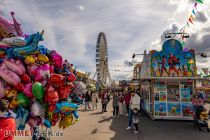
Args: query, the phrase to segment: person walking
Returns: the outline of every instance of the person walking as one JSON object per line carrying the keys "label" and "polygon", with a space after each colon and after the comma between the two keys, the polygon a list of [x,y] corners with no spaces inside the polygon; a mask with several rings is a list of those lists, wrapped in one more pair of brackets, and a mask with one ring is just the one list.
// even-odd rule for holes
{"label": "person walking", "polygon": [[87,106],[89,110],[90,109],[90,105],[91,97],[89,91],[87,91],[84,98],[85,98],[85,110],[87,110]]}
{"label": "person walking", "polygon": [[116,117],[118,117],[119,109],[119,97],[118,92],[115,92],[113,96],[113,115],[114,119]]}
{"label": "person walking", "polygon": [[106,108],[109,101],[109,96],[107,91],[104,91],[101,96],[102,110],[102,112],[107,112]]}
{"label": "person walking", "polygon": [[203,108],[204,104],[204,102],[202,98],[200,96],[199,98],[199,93],[195,93],[197,94],[193,95],[192,102],[192,104],[194,108],[193,116],[194,120],[194,126],[197,126],[197,121],[199,117],[199,115]]}
{"label": "person walking", "polygon": [[119,95],[119,114],[122,115],[123,115],[123,104],[125,100],[124,96],[122,92],[120,92]]}
{"label": "person walking", "polygon": [[92,95],[92,107],[93,111],[95,109],[97,109],[97,105],[98,101],[99,98],[97,93],[95,92],[93,92]]}
{"label": "person walking", "polygon": [[129,109],[128,121],[128,125],[127,130],[130,130],[132,125],[132,121],[133,122],[132,120],[133,116],[133,110],[136,109],[139,111],[140,109],[140,103],[141,99],[139,95],[133,91],[131,91],[131,97]]}
{"label": "person walking", "polygon": [[125,103],[127,112],[126,116],[128,116],[129,112],[129,106],[131,98],[130,88],[127,93],[125,95]]}

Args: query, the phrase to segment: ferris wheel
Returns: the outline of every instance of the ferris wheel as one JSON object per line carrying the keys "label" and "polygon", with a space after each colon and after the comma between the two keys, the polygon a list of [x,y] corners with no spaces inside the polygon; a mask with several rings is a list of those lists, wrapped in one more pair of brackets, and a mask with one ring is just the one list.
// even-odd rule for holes
{"label": "ferris wheel", "polygon": [[107,43],[105,33],[101,32],[101,34],[100,32],[97,39],[96,48],[96,73],[94,75],[94,79],[97,74],[97,81],[99,84],[106,85],[109,83],[107,82],[111,83],[111,78],[108,67],[108,58]]}

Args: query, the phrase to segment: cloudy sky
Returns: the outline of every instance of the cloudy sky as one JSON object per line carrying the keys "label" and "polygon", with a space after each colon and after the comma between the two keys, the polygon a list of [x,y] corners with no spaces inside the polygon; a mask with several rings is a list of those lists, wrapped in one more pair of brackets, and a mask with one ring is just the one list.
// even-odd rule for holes
{"label": "cloudy sky", "polygon": [[[45,29],[44,40],[42,44],[51,49],[55,49],[73,64],[83,66],[94,66],[92,67],[80,67],[81,70],[94,73],[95,69],[95,51],[97,36],[99,32],[105,32],[107,40],[108,46],[109,64],[111,65],[110,70],[112,77],[120,79],[125,77],[130,78],[132,67],[127,67],[123,66],[126,61],[131,61],[131,57],[133,53],[143,53],[144,49],[148,50],[155,49],[159,50],[164,40],[163,36],[165,32],[178,31],[184,26],[193,8],[195,0],[141,0],[0,0],[3,10],[3,15],[9,17],[9,11],[15,11],[17,19],[22,23],[23,32],[30,34]],[[196,49],[197,52],[207,52],[210,47],[210,22],[209,18],[210,10],[210,3],[208,0],[204,0],[204,4],[197,4],[198,13],[194,25],[190,25],[189,32],[191,37],[186,42],[187,47]],[[197,58],[197,64],[199,67],[204,66],[210,62],[206,59]],[[137,61],[141,61],[142,57],[137,57]],[[119,67],[113,67],[113,65],[119,65]]]}

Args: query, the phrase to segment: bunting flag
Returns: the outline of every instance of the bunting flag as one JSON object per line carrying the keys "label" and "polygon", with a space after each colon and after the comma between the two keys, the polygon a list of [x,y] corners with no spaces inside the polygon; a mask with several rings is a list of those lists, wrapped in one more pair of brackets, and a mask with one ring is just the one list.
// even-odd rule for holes
{"label": "bunting flag", "polygon": [[196,9],[197,5],[197,2],[195,2],[194,6]]}
{"label": "bunting flag", "polygon": [[188,19],[189,21],[190,22],[193,24],[193,22],[191,18]]}
{"label": "bunting flag", "polygon": [[193,8],[192,12],[195,17],[196,15],[195,10]]}
{"label": "bunting flag", "polygon": [[203,4],[203,0],[195,0],[198,2]]}
{"label": "bunting flag", "polygon": [[[190,28],[190,23],[193,24],[195,23],[193,23],[195,20],[196,16],[198,12],[197,7],[198,3],[202,3],[203,4],[204,3],[203,0],[195,0],[196,2],[195,1],[194,6],[192,12],[189,17],[186,24],[185,25],[185,26],[180,29],[180,33],[187,33],[185,31],[186,27]],[[185,44],[185,38],[183,34],[181,36],[182,42],[183,43],[181,43],[184,48]]]}
{"label": "bunting flag", "polygon": [[194,17],[191,15],[190,17],[192,20],[193,21],[194,21]]}
{"label": "bunting flag", "polygon": [[189,23],[187,21],[187,26],[190,27]]}

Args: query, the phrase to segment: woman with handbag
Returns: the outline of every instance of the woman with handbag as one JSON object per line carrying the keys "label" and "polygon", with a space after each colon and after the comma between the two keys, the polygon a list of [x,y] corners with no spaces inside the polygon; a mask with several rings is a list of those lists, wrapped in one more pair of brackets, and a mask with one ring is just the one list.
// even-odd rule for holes
{"label": "woman with handbag", "polygon": [[99,98],[97,93],[93,92],[92,95],[92,107],[94,111],[95,107],[97,109],[98,98]]}

